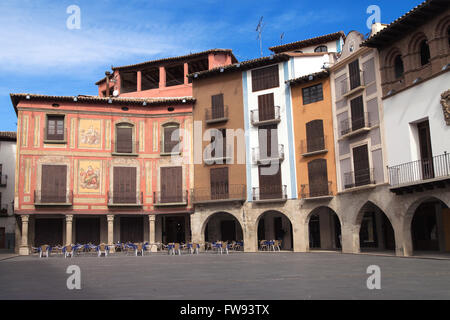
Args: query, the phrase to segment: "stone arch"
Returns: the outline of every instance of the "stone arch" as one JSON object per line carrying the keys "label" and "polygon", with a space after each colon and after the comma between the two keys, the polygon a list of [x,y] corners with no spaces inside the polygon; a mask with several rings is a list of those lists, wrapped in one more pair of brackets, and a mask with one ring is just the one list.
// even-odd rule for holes
{"label": "stone arch", "polygon": [[335,250],[342,250],[341,238],[342,222],[341,218],[338,215],[330,206],[319,206],[310,211],[306,217],[305,222],[306,227],[305,232],[306,251],[310,251],[312,249]]}
{"label": "stone arch", "polygon": [[358,212],[355,218],[354,225],[356,226],[355,233],[355,239],[357,239],[356,243],[359,244],[359,252],[363,248],[371,251],[378,250],[396,250],[396,234],[393,221],[388,213],[372,201],[370,201],[365,202]]}
{"label": "stone arch", "polygon": [[[402,226],[403,240],[403,245],[404,255],[408,256],[413,255],[416,248],[414,248],[413,229],[413,221],[415,217],[422,205],[431,203],[440,204],[442,208],[446,207],[447,211],[450,206],[450,201],[446,201],[440,197],[435,195],[431,196],[420,197],[411,203],[406,211],[403,221]],[[450,248],[443,248],[445,240],[443,241],[442,237],[448,237],[447,233],[444,233],[442,229],[440,236],[438,237],[439,247],[438,251],[450,251]],[[420,247],[415,251],[420,251]],[[436,227],[438,223],[436,219]],[[436,211],[435,214],[439,214]]]}
{"label": "stone arch", "polygon": [[255,226],[256,234],[257,248],[259,248],[259,244],[260,240],[282,240],[282,250],[294,250],[293,218],[288,215],[278,210],[265,210],[260,212],[255,221]]}
{"label": "stone arch", "polygon": [[[398,47],[393,47],[388,53],[385,57],[384,66],[385,64],[386,72],[386,79],[388,79],[388,81],[394,81],[403,77],[405,69],[404,68],[404,56],[401,51]],[[399,56],[402,60],[403,66],[403,76],[401,77],[396,77],[396,60]]]}
{"label": "stone arch", "polygon": [[[224,241],[228,240],[232,241],[233,240],[244,240],[244,224],[242,220],[238,215],[231,211],[214,211],[209,214],[204,220],[201,227],[200,231],[203,239],[213,241],[220,240]],[[235,237],[237,238],[241,235],[241,239],[209,239],[205,237],[205,233],[207,229],[208,224],[210,223],[213,218],[218,217],[218,215],[222,215],[221,217],[227,219],[219,220],[220,222],[225,221],[235,221]],[[220,238],[223,238],[222,230],[219,232],[215,232],[216,236],[220,232]],[[212,236],[214,235],[214,232],[211,232]],[[233,219],[228,219],[232,217]]]}
{"label": "stone arch", "polygon": [[448,15],[444,17],[436,24],[435,33],[435,38],[438,43],[438,46],[439,54],[444,54],[449,52],[450,50],[450,41],[449,37],[450,29],[450,15]]}

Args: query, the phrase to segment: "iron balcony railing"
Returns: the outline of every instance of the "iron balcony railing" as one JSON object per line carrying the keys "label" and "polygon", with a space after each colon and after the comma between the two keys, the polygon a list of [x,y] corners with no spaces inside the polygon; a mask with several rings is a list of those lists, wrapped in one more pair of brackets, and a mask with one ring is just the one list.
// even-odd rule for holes
{"label": "iron balcony railing", "polygon": [[50,192],[41,190],[34,190],[34,204],[37,205],[71,205],[73,201],[73,191],[59,190]]}
{"label": "iron balcony railing", "polygon": [[333,196],[332,189],[331,190],[332,182],[330,181],[326,183],[306,184],[301,185],[301,198],[313,198],[320,197]]}
{"label": "iron balcony railing", "polygon": [[356,117],[351,117],[340,122],[341,132],[341,136],[347,135],[360,129],[366,128],[370,128],[374,125],[375,125],[374,121],[370,119],[370,112],[366,112],[362,115],[364,116]]}
{"label": "iron balcony railing", "polygon": [[245,200],[246,196],[246,192],[245,185],[240,184],[238,185],[233,185],[223,184],[222,186],[218,186],[212,189],[210,188],[196,188],[191,191],[192,203],[214,202],[234,201],[241,200]]}
{"label": "iron balcony railing", "polygon": [[313,137],[315,138],[301,140],[300,145],[300,150],[301,154],[315,153],[318,152],[325,151],[327,146],[326,145],[327,138],[328,137],[325,136],[321,137]]}
{"label": "iron balcony railing", "polygon": [[374,169],[372,168],[367,168],[369,169],[364,169],[350,172],[344,173],[344,188],[347,189],[363,186],[376,184],[374,177]]}
{"label": "iron balcony railing", "polygon": [[445,177],[450,177],[450,156],[446,151],[444,154],[432,157],[431,159],[424,159],[410,162],[390,167],[388,167],[389,173],[389,177],[391,186],[395,186],[415,183],[431,179]]}
{"label": "iron balcony railing", "polygon": [[207,165],[213,164],[219,162],[223,162],[223,163],[227,162],[224,160],[231,158],[233,150],[232,151],[233,146],[231,145],[227,145],[223,148],[221,149],[217,148],[212,152],[214,148],[214,144],[212,144],[205,148],[205,152],[206,152],[204,160]]}
{"label": "iron balcony railing", "polygon": [[275,200],[287,200],[287,186],[285,185],[273,185],[269,186],[259,187],[254,187],[252,190],[252,195],[253,201]]}
{"label": "iron balcony railing", "polygon": [[343,96],[355,89],[361,87],[365,85],[364,75],[364,71],[360,71],[359,78],[353,78],[349,76],[342,80],[341,80],[340,84],[341,88],[341,95]]}
{"label": "iron balcony railing", "polygon": [[228,118],[228,106],[226,105],[222,107],[224,108],[216,108],[210,107],[205,109],[205,122],[210,123],[222,121],[226,121]]}
{"label": "iron balcony railing", "polygon": [[252,149],[252,155],[254,164],[255,163],[268,163],[275,160],[283,161],[285,156],[284,151],[284,146],[283,144],[279,144],[277,148],[274,150],[263,150],[265,149],[259,147],[255,148]]}
{"label": "iron balcony railing", "polygon": [[8,176],[6,175],[0,174],[0,187],[5,187],[7,186],[7,182]]}
{"label": "iron balcony railing", "polygon": [[107,201],[109,206],[142,206],[143,204],[143,194],[142,192],[130,193],[112,192],[108,192],[108,197]]}
{"label": "iron balcony railing", "polygon": [[263,124],[271,122],[279,122],[281,118],[280,117],[280,107],[278,106],[274,106],[273,109],[273,113],[271,112],[260,113],[258,109],[254,110],[251,110],[251,122],[254,126],[255,125]]}
{"label": "iron balcony railing", "polygon": [[188,201],[189,194],[188,190],[182,191],[176,193],[171,190],[165,192],[163,191],[153,192],[153,204],[156,205],[171,205],[169,204],[178,205],[187,205]]}
{"label": "iron balcony railing", "polygon": [[117,142],[114,140],[112,140],[111,143],[112,153],[123,155],[130,154],[135,155],[133,154],[138,154],[139,150],[139,141],[136,141],[132,142],[132,151],[130,152],[119,152],[117,149]]}

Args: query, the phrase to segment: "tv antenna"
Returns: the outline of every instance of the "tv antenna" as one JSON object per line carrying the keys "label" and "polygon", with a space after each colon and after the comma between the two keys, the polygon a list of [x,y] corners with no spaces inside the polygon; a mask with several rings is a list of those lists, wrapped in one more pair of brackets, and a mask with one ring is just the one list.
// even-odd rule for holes
{"label": "tv antenna", "polygon": [[280,36],[280,40],[282,46],[283,44],[283,40],[285,33],[283,32]]}
{"label": "tv antenna", "polygon": [[261,57],[263,57],[262,40],[262,31],[264,26],[263,23],[263,17],[262,15],[257,26],[256,31],[258,33],[257,40],[259,41],[260,49],[260,53]]}

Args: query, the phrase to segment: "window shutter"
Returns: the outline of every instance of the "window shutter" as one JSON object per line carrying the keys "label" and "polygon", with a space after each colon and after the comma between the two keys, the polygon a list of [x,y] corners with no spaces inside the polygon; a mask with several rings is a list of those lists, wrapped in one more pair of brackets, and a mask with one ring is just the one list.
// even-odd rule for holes
{"label": "window shutter", "polygon": [[351,107],[351,113],[352,131],[358,130],[359,129],[365,127],[364,109],[363,98],[364,97],[360,96],[350,101]]}
{"label": "window shutter", "polygon": [[350,90],[354,89],[360,86],[361,85],[360,72],[359,64],[359,60],[357,58],[357,60],[349,64],[350,84]]}
{"label": "window shutter", "polygon": [[323,125],[323,120],[314,120],[310,122],[309,121],[306,125],[307,145],[307,152],[312,152],[322,150],[326,149],[325,148],[324,138]]}
{"label": "window shutter", "polygon": [[267,168],[271,165],[258,166],[259,176],[260,199],[275,199],[282,198],[282,190],[281,169],[280,164],[278,164],[278,169],[276,173],[272,175],[267,175],[262,174],[262,168]]}
{"label": "window shutter", "polygon": [[182,167],[162,167],[161,170],[161,179],[160,183],[161,191],[161,203],[171,203],[182,202]]}
{"label": "window shutter", "polygon": [[47,135],[46,139],[51,140],[64,140],[64,116],[54,115],[48,115],[47,118],[47,126],[46,131],[47,129]]}
{"label": "window shutter", "polygon": [[258,96],[258,107],[259,121],[261,121],[270,120],[275,118],[274,97],[274,93],[272,93],[264,95]]}
{"label": "window shutter", "polygon": [[113,197],[114,199],[114,203],[136,203],[136,173],[137,171],[135,167],[114,167],[113,173],[114,173],[113,181],[114,189]]}
{"label": "window shutter", "polygon": [[218,94],[220,95],[216,95],[212,96],[212,118],[215,119],[223,118],[224,116],[224,98],[223,94]]}
{"label": "window shutter", "polygon": [[121,153],[132,153],[133,151],[132,132],[132,128],[130,127],[117,127],[117,137],[116,148],[116,152]]}
{"label": "window shutter", "polygon": [[308,163],[308,169],[309,187],[310,197],[315,197],[327,195],[329,190],[328,189],[327,163],[325,159],[317,159]]}
{"label": "window shutter", "polygon": [[370,173],[368,152],[368,148],[367,144],[362,146],[353,148],[353,154],[354,172],[355,186],[366,185],[370,183]]}
{"label": "window shutter", "polygon": [[179,151],[178,145],[179,143],[179,130],[178,132],[179,127],[177,126],[171,126],[169,127],[165,127],[164,130],[164,152],[166,153],[170,153],[174,152],[175,153]]}
{"label": "window shutter", "polygon": [[62,203],[66,202],[67,186],[67,166],[63,165],[43,165],[41,175],[41,201],[44,203]]}
{"label": "window shutter", "polygon": [[229,195],[228,172],[228,168],[227,167],[223,168],[215,168],[210,170],[211,200],[220,199],[227,199]]}
{"label": "window shutter", "polygon": [[255,70],[252,71],[252,88],[253,92],[273,88],[279,86],[279,72],[278,65],[272,66]]}

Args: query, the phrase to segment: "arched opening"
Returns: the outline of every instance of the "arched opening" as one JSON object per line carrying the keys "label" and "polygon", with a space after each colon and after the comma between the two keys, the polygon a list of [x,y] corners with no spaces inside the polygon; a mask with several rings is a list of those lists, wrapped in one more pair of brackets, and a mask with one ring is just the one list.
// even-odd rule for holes
{"label": "arched opening", "polygon": [[260,245],[261,241],[265,240],[269,241],[273,240],[277,240],[281,241],[281,250],[293,250],[293,234],[291,220],[290,222],[289,218],[280,212],[271,210],[265,212],[259,217],[258,224],[258,245]]}
{"label": "arched opening", "polygon": [[315,52],[328,52],[328,50],[327,46],[323,45],[316,47],[314,51]]}
{"label": "arched opening", "polygon": [[336,213],[328,207],[318,207],[311,212],[308,225],[309,233],[309,246],[310,250],[341,250],[341,226],[340,221]]}
{"label": "arched opening", "polygon": [[394,230],[391,223],[385,213],[377,206],[371,202],[367,202],[362,208],[359,215],[360,219],[358,222],[360,225],[359,237],[360,243],[360,248],[362,252],[381,251],[395,251],[395,237]]}
{"label": "arched opening", "polygon": [[418,206],[414,212],[411,224],[411,234],[414,254],[418,254],[422,251],[430,252],[450,252],[450,210],[446,204],[436,198],[432,198],[424,201]]}
{"label": "arched opening", "polygon": [[204,237],[206,242],[225,241],[229,242],[236,241],[243,241],[243,231],[241,226],[238,220],[231,214],[224,212],[217,212],[210,216],[205,225],[204,230]]}
{"label": "arched opening", "polygon": [[395,78],[398,79],[403,77],[404,73],[404,66],[403,62],[402,57],[401,55],[397,55],[394,60],[394,68]]}
{"label": "arched opening", "polygon": [[420,44],[420,57],[421,65],[423,66],[429,63],[430,63],[430,58],[431,58],[429,45],[427,40],[422,40]]}

